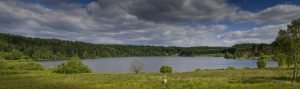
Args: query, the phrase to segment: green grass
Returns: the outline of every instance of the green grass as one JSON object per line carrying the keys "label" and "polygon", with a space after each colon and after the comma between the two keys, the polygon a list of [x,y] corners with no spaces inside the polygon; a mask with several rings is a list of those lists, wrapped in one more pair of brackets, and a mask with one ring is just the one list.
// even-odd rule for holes
{"label": "green grass", "polygon": [[[203,70],[195,72],[179,73],[168,74],[154,73],[133,74],[133,73],[118,74],[108,73],[97,73],[75,74],[57,74],[47,70],[32,71],[22,72],[4,73],[0,74],[0,89],[295,89],[300,88],[300,83],[292,84],[289,82],[292,72],[291,70],[283,69],[277,68],[279,69],[247,69],[225,70]],[[162,84],[162,76],[167,76],[168,82],[167,84]],[[300,80],[297,81],[300,82]]]}

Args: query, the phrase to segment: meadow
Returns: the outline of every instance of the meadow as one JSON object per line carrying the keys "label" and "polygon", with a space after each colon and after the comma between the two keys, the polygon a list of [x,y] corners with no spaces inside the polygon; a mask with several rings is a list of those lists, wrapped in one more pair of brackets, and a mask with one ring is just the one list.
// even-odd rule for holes
{"label": "meadow", "polygon": [[[40,70],[24,70],[20,71],[16,70],[0,70],[0,89],[300,89],[300,83],[290,83],[291,78],[292,74],[292,70],[277,68],[268,69],[233,69],[211,70],[200,70],[192,72],[163,74],[161,73],[141,73],[137,74],[131,73],[93,73],[71,74],[62,74],[52,73],[52,69]],[[162,84],[164,76],[167,76],[168,83]]]}

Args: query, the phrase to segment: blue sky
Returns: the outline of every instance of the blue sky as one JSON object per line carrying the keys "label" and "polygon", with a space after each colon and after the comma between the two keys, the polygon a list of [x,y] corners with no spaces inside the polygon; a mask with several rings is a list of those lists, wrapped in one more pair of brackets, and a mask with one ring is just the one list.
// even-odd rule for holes
{"label": "blue sky", "polygon": [[178,46],[182,46],[186,47],[193,46],[230,46],[241,43],[269,43],[273,42],[277,35],[278,29],[285,29],[287,24],[292,20],[300,17],[300,0],[0,0],[0,32],[21,35],[30,37],[47,38],[54,38],[66,40],[82,41],[87,42],[101,44],[120,44],[143,45]]}
{"label": "blue sky", "polygon": [[298,5],[300,4],[300,0],[229,0],[229,3],[231,3],[239,7],[243,10],[251,11],[253,12],[257,12],[269,7],[271,7],[281,4],[291,4]]}

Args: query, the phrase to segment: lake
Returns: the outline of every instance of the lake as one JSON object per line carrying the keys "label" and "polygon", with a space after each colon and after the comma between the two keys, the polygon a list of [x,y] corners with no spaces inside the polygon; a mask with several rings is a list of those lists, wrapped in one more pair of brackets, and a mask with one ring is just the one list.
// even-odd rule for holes
{"label": "lake", "polygon": [[[88,59],[82,60],[84,64],[88,65],[94,72],[106,72],[123,73],[127,73],[132,72],[131,67],[132,69],[131,65],[133,61],[139,61],[144,64],[143,68],[143,72],[159,72],[160,67],[163,65],[169,65],[173,67],[173,72],[186,72],[193,71],[198,68],[203,69],[223,69],[229,67],[227,66],[232,66],[236,68],[243,68],[247,67],[252,68],[256,68],[256,60],[242,60],[226,59],[222,57],[205,57],[201,56],[203,57],[116,57],[108,58]],[[51,67],[56,66],[66,61],[67,60],[57,60],[53,61],[40,61],[41,64],[46,67]],[[277,62],[273,61],[268,61],[267,66],[268,67],[275,67],[277,66]]]}

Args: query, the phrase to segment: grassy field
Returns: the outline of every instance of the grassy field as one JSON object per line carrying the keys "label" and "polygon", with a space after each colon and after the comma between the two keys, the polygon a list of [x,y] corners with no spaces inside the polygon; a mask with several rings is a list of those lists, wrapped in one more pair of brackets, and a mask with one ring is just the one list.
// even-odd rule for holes
{"label": "grassy field", "polygon": [[[235,70],[205,70],[193,72],[181,73],[166,74],[156,73],[132,74],[114,74],[98,73],[76,74],[59,74],[53,73],[49,70],[33,71],[0,71],[0,89],[300,89],[300,83],[292,84],[289,82],[292,70],[280,69],[261,69],[263,70],[255,69],[237,69]],[[162,76],[167,76],[168,82],[167,84],[163,84],[162,81],[163,80]]]}

